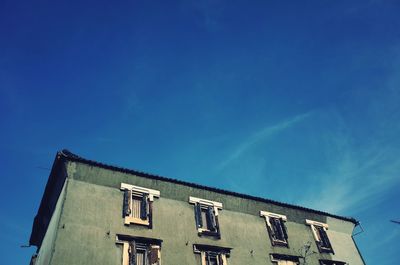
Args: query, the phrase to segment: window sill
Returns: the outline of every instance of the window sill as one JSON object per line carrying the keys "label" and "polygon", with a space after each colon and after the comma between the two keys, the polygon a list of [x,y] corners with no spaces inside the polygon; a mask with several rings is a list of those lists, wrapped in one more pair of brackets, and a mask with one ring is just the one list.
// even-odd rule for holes
{"label": "window sill", "polygon": [[148,226],[150,225],[149,220],[143,220],[139,218],[129,217],[130,216],[126,217],[125,217],[124,221],[125,225],[136,224],[141,225]]}
{"label": "window sill", "polygon": [[218,231],[213,232],[213,231],[208,230],[200,228],[198,230],[198,235],[201,236],[210,236],[220,238],[220,235]]}
{"label": "window sill", "polygon": [[318,246],[319,252],[322,253],[326,253],[330,254],[328,253],[334,254],[334,252],[332,248],[325,248]]}
{"label": "window sill", "polygon": [[273,240],[271,241],[272,245],[272,246],[283,247],[289,248],[288,247],[288,242],[275,240]]}

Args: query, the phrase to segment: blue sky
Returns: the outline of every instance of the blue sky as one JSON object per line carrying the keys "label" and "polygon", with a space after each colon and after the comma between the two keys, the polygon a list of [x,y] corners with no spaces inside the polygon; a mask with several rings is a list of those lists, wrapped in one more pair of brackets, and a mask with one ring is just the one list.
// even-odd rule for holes
{"label": "blue sky", "polygon": [[392,265],[398,263],[400,226],[388,221],[400,218],[399,193],[400,187],[400,33],[400,2],[387,0],[338,1],[247,1],[241,0],[123,1],[35,1],[3,0],[0,4],[0,161],[2,172],[0,224],[3,228],[0,251],[4,264],[27,264],[35,248],[19,248],[28,242],[33,219],[38,207],[56,151],[65,148],[91,159],[198,183],[314,208],[346,216],[352,216],[361,221],[365,230],[356,240],[368,264]]}

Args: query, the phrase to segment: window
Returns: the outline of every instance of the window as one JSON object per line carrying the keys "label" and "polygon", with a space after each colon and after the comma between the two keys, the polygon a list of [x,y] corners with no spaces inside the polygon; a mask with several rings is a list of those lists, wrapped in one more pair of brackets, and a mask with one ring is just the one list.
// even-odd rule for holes
{"label": "window", "polygon": [[195,221],[197,230],[199,235],[203,235],[214,236],[220,239],[220,229],[218,219],[218,210],[222,210],[222,203],[201,199],[193,197],[189,197],[189,203],[194,204]]}
{"label": "window", "polygon": [[310,220],[306,220],[306,224],[310,225],[312,231],[317,245],[320,252],[321,253],[334,253],[333,249],[329,240],[327,233],[328,226],[327,224],[314,221]]}
{"label": "window", "polygon": [[161,240],[156,239],[140,238],[131,237],[123,235],[117,235],[117,244],[122,244],[123,250],[122,261],[122,265],[161,265]]}
{"label": "window", "polygon": [[268,232],[271,240],[271,244],[274,246],[283,246],[288,247],[288,237],[285,225],[285,221],[288,220],[286,216],[268,212],[264,211],[260,211],[260,216],[266,217],[265,218]]}
{"label": "window", "polygon": [[319,263],[320,261],[320,265],[345,265],[348,263],[338,261],[326,260],[320,260]]}
{"label": "window", "polygon": [[200,254],[201,265],[228,265],[227,260],[227,259],[230,255],[230,248],[227,248],[212,246],[196,244],[194,246],[193,244],[194,252],[194,253],[199,254]]}
{"label": "window", "polygon": [[159,191],[136,186],[131,185],[123,183],[121,183],[121,190],[124,191],[123,208],[123,212],[122,214],[126,225],[132,224],[136,224],[148,226],[150,228],[152,228],[152,204],[155,197],[159,197],[160,193]]}
{"label": "window", "polygon": [[274,264],[281,265],[299,265],[299,257],[295,256],[278,254],[271,254],[271,260]]}

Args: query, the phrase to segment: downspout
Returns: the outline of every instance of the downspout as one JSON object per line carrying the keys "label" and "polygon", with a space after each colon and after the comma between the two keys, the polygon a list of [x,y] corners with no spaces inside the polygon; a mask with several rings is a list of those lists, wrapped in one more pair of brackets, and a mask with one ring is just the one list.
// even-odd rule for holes
{"label": "downspout", "polygon": [[364,232],[364,230],[359,221],[356,221],[355,228],[354,226],[353,233],[354,231],[357,227],[357,226],[360,227],[360,231],[359,231],[356,233],[351,235],[353,241],[357,251],[364,265],[366,265],[366,263],[356,243],[354,239],[354,237]]}

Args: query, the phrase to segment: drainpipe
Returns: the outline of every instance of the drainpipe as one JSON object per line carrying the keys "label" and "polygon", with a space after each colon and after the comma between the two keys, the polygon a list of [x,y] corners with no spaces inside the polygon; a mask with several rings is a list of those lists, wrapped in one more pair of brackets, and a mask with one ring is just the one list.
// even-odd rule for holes
{"label": "drainpipe", "polygon": [[356,243],[354,239],[354,237],[364,232],[364,230],[359,221],[356,221],[355,228],[354,226],[353,233],[354,231],[357,227],[357,226],[360,227],[360,231],[359,231],[356,233],[351,235],[352,238],[355,246],[359,255],[360,256],[362,261],[364,265],[366,265],[366,263]]}

